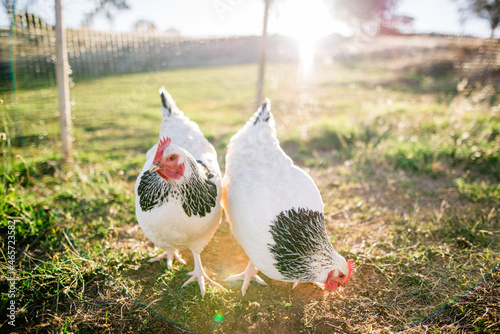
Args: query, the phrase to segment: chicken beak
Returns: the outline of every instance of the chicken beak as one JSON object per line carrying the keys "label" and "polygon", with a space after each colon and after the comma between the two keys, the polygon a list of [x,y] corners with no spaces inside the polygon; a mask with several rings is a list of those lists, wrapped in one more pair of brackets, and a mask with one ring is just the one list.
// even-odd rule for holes
{"label": "chicken beak", "polygon": [[151,173],[152,173],[160,169],[159,164],[159,162],[152,162],[154,163],[150,166],[149,171]]}

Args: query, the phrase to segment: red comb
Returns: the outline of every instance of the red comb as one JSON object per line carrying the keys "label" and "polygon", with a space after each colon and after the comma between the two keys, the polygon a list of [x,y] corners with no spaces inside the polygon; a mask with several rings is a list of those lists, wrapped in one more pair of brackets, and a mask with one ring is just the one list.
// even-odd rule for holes
{"label": "red comb", "polygon": [[161,158],[163,154],[163,152],[171,143],[171,138],[166,136],[162,138],[161,138],[159,142],[157,151],[155,156],[154,161],[159,161]]}
{"label": "red comb", "polygon": [[355,269],[355,267],[353,263],[352,264],[353,260],[349,260],[348,262],[347,260],[347,264],[349,272],[347,276],[347,278],[344,284],[348,284],[347,283],[352,273]]}

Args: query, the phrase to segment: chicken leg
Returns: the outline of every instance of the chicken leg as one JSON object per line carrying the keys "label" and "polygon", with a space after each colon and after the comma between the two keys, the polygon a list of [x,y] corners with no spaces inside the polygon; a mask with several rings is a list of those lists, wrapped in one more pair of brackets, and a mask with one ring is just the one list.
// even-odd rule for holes
{"label": "chicken leg", "polygon": [[258,270],[253,264],[250,260],[249,262],[244,272],[243,272],[239,274],[233,275],[225,279],[225,281],[243,280],[243,284],[241,290],[243,296],[244,296],[249,285],[252,280],[254,280],[258,283],[262,285],[266,285],[268,284],[257,275],[258,271]]}
{"label": "chicken leg", "polygon": [[190,283],[197,280],[199,285],[202,298],[204,298],[205,291],[205,279],[210,285],[225,289],[221,285],[217,283],[208,277],[205,272],[202,265],[200,256],[198,252],[192,250],[194,262],[195,267],[193,271],[187,274],[193,276],[189,280],[184,283],[182,287],[186,286]]}
{"label": "chicken leg", "polygon": [[173,251],[169,252],[168,251],[148,260],[149,263],[155,262],[162,259],[166,257],[167,259],[167,265],[168,269],[172,269],[172,264],[174,259],[180,262],[181,264],[186,265],[186,263],[180,256],[177,251]]}

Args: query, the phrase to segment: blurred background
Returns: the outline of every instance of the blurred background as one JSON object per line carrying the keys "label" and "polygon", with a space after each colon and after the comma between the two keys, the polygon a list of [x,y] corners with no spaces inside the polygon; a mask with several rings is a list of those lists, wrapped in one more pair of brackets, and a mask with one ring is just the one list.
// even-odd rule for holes
{"label": "blurred background", "polygon": [[[424,53],[441,50],[448,63],[443,65],[458,68],[464,59],[452,59],[450,44],[468,44],[460,47],[462,52],[481,56],[475,60],[470,56],[469,72],[479,61],[483,71],[491,71],[497,65],[495,38],[499,36],[498,22],[499,2],[476,0],[427,0],[418,2],[407,0],[378,0],[363,4],[359,1],[325,0],[302,1],[274,0],[268,2],[269,16],[265,16],[266,1],[225,0],[153,1],[123,0],[88,0],[84,1],[64,1],[64,22],[66,26],[71,89],[80,81],[134,73],[152,73],[179,68],[210,67],[243,64],[273,63],[292,64],[305,73],[315,64],[330,64],[336,60],[371,55],[381,56],[387,52],[418,55],[415,59],[420,62]],[[47,0],[2,0],[0,11],[0,89],[4,103],[4,127],[15,145],[39,144],[58,135],[55,91],[47,91],[42,101],[21,100],[14,93],[25,88],[55,86],[55,17],[54,2]],[[256,68],[248,80],[257,80],[252,105],[259,102],[267,92]],[[89,113],[73,115],[79,125],[88,125],[97,115]],[[93,100],[96,96],[80,94],[81,102],[72,93],[71,104]],[[261,51],[264,20],[267,24],[265,54]],[[490,38],[492,43],[480,46],[476,40]],[[158,87],[169,82],[157,82]]]}

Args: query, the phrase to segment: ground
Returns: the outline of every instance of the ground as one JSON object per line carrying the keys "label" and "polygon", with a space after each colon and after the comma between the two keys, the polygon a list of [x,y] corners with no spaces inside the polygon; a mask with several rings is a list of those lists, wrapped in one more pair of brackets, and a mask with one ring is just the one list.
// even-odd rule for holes
{"label": "ground", "polygon": [[[144,154],[156,139],[160,103],[157,86],[165,85],[188,116],[195,120],[218,151],[222,171],[226,144],[253,112],[254,77],[257,72],[254,65],[179,70],[78,81],[72,91],[75,101],[75,164],[64,164],[55,149],[58,137],[38,136],[35,131],[57,128],[57,119],[46,118],[43,124],[27,111],[45,109],[57,92],[54,87],[18,90],[20,112],[34,119],[24,136],[37,139],[25,147],[17,141],[2,141],[2,249],[6,255],[9,220],[16,223],[16,274],[2,261],[2,277],[16,277],[17,333],[75,332],[130,333],[182,333],[189,330],[205,333],[227,333],[312,332],[316,333],[457,332],[495,333],[499,331],[500,191],[499,183],[500,121],[498,102],[498,40],[414,36],[409,38],[386,38],[354,41],[350,53],[333,55],[317,66],[312,76],[297,80],[296,64],[270,64],[266,84],[277,124],[278,137],[285,152],[315,180],[324,200],[326,229],[335,250],[356,263],[356,270],[343,293],[322,290],[311,284],[300,284],[294,291],[291,284],[265,279],[267,287],[252,283],[243,298],[239,282],[223,283],[224,289],[210,288],[202,300],[196,282],[181,289],[194,265],[189,251],[180,250],[188,265],[177,264],[169,271],[164,260],[149,264],[146,260],[160,253],[144,236],[134,216],[133,184],[144,161]],[[201,255],[207,274],[217,282],[244,269],[248,261],[224,218],[218,230]],[[9,103],[10,95],[1,96],[7,114],[14,109]],[[6,293],[2,293],[2,317],[10,300]],[[9,291],[6,278],[1,282],[2,291]],[[1,329],[11,329],[2,318]]]}

